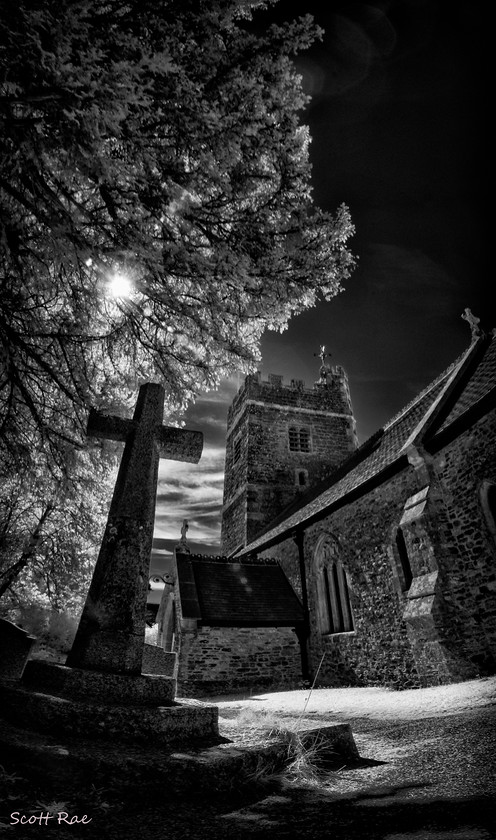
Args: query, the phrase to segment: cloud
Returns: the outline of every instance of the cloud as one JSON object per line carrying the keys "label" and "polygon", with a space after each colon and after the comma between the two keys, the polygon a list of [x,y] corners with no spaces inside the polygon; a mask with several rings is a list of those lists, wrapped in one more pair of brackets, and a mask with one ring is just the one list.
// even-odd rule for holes
{"label": "cloud", "polygon": [[[215,547],[219,552],[221,517],[223,499],[225,450],[225,429],[222,435],[221,445],[206,442],[199,464],[194,464],[165,460],[160,461],[158,482],[155,527],[155,537],[179,540],[182,521],[187,518],[189,524],[188,541]],[[227,416],[227,405],[223,411]]]}
{"label": "cloud", "polygon": [[203,432],[204,446],[199,464],[193,464],[161,459],[159,467],[155,527],[155,537],[178,542],[182,521],[188,519],[188,544],[195,544],[196,550],[201,551],[203,545],[208,553],[220,551],[221,512],[223,501],[225,450],[228,408],[244,379],[244,375],[239,374],[223,380],[217,390],[202,395],[184,414],[185,428],[193,428]]}

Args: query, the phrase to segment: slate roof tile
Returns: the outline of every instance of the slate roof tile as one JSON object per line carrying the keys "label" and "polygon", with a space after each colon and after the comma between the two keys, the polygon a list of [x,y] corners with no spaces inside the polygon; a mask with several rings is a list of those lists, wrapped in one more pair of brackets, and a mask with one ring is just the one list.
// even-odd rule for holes
{"label": "slate roof tile", "polygon": [[[303,607],[282,569],[276,561],[231,561],[223,557],[177,554],[177,563],[179,587],[183,617],[198,619],[204,626],[294,626],[304,620]],[[192,577],[194,578],[196,598],[192,599],[190,590]],[[184,584],[187,584],[187,591],[183,599]]]}
{"label": "slate roof tile", "polygon": [[445,429],[466,411],[486,395],[496,384],[496,340],[493,340],[486,349],[484,354],[478,365],[476,372],[470,377],[456,403],[444,421],[440,428]]}

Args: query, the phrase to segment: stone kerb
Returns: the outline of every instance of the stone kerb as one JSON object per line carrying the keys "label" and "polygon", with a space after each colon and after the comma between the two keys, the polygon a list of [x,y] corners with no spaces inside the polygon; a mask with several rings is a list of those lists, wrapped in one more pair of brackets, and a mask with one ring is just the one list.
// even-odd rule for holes
{"label": "stone kerb", "polygon": [[0,679],[8,679],[17,680],[21,678],[35,642],[36,638],[12,622],[6,619],[0,618]]}

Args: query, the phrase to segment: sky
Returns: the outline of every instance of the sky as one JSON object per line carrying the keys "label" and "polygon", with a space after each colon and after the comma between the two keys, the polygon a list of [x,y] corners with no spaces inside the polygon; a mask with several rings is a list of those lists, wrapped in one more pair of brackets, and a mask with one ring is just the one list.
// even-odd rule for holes
{"label": "sky", "polygon": [[[301,116],[310,129],[314,203],[331,212],[343,202],[349,207],[356,231],[349,244],[359,263],[338,297],[294,318],[284,333],[267,333],[262,340],[262,372],[304,380],[309,388],[318,377],[318,349],[325,344],[330,364],[343,365],[348,376],[359,441],[363,442],[463,352],[470,342],[470,328],[461,316],[467,306],[489,328],[496,327],[496,319],[491,320],[491,292],[488,269],[489,243],[488,85],[490,19],[482,4],[428,0],[385,0],[381,2],[279,2],[269,16],[280,21],[308,12],[325,31],[323,39],[295,60],[311,102]],[[244,377],[235,376],[223,382],[219,391],[202,396],[184,417],[187,426],[204,432],[204,451],[198,466],[165,461],[160,465],[155,535],[169,551],[179,541],[182,519],[188,519],[188,542],[194,551],[219,553],[227,408]]]}

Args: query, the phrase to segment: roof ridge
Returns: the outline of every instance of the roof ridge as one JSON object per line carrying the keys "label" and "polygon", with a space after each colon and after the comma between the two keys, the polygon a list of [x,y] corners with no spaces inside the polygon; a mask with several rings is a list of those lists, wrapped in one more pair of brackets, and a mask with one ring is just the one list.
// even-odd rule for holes
{"label": "roof ridge", "polygon": [[210,555],[195,553],[184,554],[184,556],[191,560],[207,561],[211,563],[217,563],[226,565],[235,564],[255,565],[268,566],[279,565],[277,559],[268,557],[244,558],[231,557],[224,555]]}
{"label": "roof ridge", "polygon": [[462,362],[473,345],[472,343],[469,348],[462,353],[442,372],[433,380],[429,383],[408,403],[383,425],[384,431],[388,430],[412,409],[416,405],[429,394],[430,391],[440,384],[452,374]]}

